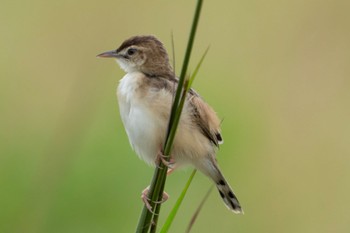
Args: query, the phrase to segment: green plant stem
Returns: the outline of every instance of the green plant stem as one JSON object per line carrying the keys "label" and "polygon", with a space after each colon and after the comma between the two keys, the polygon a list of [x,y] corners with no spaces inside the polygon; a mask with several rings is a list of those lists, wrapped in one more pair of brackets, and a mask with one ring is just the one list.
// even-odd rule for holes
{"label": "green plant stem", "polygon": [[[178,86],[183,86],[185,76],[186,76],[188,65],[189,62],[195,36],[201,10],[203,0],[198,0],[193,21],[189,38],[186,51],[182,68],[181,72]],[[179,101],[180,95],[182,90],[178,90],[180,89],[178,88],[176,93],[176,97],[175,98],[174,103],[178,103]],[[176,107],[175,104],[172,107],[172,113],[176,111],[177,105]]]}
{"label": "green plant stem", "polygon": [[[188,89],[190,87],[184,88],[184,83],[189,62],[192,49],[197,27],[199,21],[199,17],[202,5],[203,0],[198,0],[192,25],[185,56],[179,81],[174,101],[172,107],[169,122],[166,140],[164,146],[163,152],[166,156],[165,159],[169,161],[169,156],[175,136],[177,125],[179,121],[181,112],[182,109],[179,106],[180,99],[183,94],[184,90]],[[144,206],[140,217],[136,231],[138,233],[146,233],[150,230],[151,233],[155,233],[156,229],[161,205],[160,201],[162,200],[166,178],[167,168],[161,161],[158,166],[155,170],[154,176],[153,176],[148,196],[151,207],[154,212],[151,212]]]}

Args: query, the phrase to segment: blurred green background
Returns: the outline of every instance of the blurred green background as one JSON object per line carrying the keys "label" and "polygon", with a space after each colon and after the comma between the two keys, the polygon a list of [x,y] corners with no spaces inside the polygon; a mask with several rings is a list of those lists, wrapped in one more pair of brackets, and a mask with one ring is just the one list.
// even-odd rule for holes
{"label": "blurred green background", "polygon": [[[218,194],[213,192],[191,232],[266,232],[273,233],[350,232],[350,148],[350,42],[350,2],[346,0],[246,1],[205,1],[194,48],[190,70],[193,69],[208,45],[211,49],[193,86],[216,110],[223,119],[223,133],[225,141],[218,154],[219,163],[242,203],[246,215],[233,215],[224,206]],[[0,62],[0,233],[91,233],[134,232],[142,206],[139,192],[150,183],[153,170],[138,159],[130,147],[119,116],[115,92],[118,81],[124,74],[112,60],[96,59],[95,54],[116,48],[124,39],[137,34],[153,34],[160,38],[171,53],[171,31],[175,39],[177,72],[181,66],[195,5],[195,1],[66,1],[16,1],[2,0],[0,10],[1,45]],[[198,173],[170,232],[184,232],[191,216],[210,185],[209,179]],[[162,207],[161,223],[179,194],[192,169],[174,172],[169,178],[166,189],[172,198]]]}

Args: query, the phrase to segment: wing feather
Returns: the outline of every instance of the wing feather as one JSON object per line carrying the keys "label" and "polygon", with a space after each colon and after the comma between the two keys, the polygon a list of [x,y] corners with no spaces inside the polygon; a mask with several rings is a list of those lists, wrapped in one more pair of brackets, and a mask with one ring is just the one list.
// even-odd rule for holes
{"label": "wing feather", "polygon": [[[187,97],[192,111],[193,121],[200,129],[203,134],[217,147],[224,142],[220,131],[220,126],[221,122],[216,113],[200,96],[194,89],[190,89]],[[146,75],[146,79],[145,84],[159,90],[164,89],[168,91],[173,94],[177,87],[178,83],[178,79],[175,77],[167,77],[167,78],[155,76],[150,76]]]}
{"label": "wing feather", "polygon": [[198,125],[202,132],[212,143],[218,147],[219,145],[223,143],[223,139],[221,135],[220,128],[220,124],[221,122],[218,117],[216,113],[193,89],[191,89],[189,93],[190,94],[189,99],[190,104],[192,105],[193,113],[193,119],[197,125]]}

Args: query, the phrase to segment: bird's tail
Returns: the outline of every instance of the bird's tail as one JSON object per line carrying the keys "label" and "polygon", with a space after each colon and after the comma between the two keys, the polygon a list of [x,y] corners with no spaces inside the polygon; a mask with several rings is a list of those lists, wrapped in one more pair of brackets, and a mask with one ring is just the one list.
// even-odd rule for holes
{"label": "bird's tail", "polygon": [[243,213],[243,210],[237,198],[232,189],[217,166],[215,166],[216,170],[215,175],[216,176],[212,177],[215,183],[220,195],[222,198],[226,206],[232,211],[237,214]]}

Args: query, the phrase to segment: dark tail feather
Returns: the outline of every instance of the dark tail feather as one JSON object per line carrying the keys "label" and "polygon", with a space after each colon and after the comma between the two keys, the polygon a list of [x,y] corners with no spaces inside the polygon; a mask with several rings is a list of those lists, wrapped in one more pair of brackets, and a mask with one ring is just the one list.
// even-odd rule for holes
{"label": "dark tail feather", "polygon": [[221,176],[221,177],[216,184],[218,190],[226,206],[232,211],[237,214],[243,213],[243,211],[239,202],[237,198],[229,185],[223,176]]}
{"label": "dark tail feather", "polygon": [[237,198],[232,189],[224,177],[217,165],[217,164],[214,165],[216,172],[215,170],[215,174],[212,174],[212,177],[215,182],[220,195],[222,198],[226,206],[232,211],[237,214],[243,213],[243,210]]}
{"label": "dark tail feather", "polygon": [[199,167],[197,163],[197,169],[201,170],[204,174],[210,177],[215,183],[220,195],[222,198],[226,206],[232,211],[237,214],[243,213],[243,210],[237,198],[232,189],[224,177],[219,168],[214,158],[208,156],[209,162],[208,160],[204,160],[203,164],[199,164],[202,166],[200,166]]}

